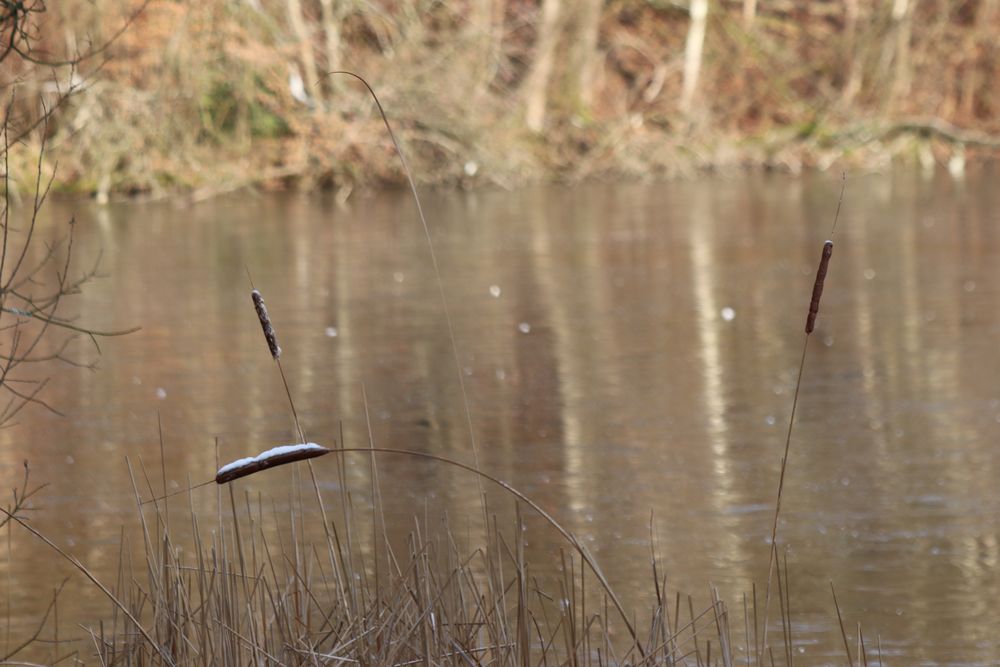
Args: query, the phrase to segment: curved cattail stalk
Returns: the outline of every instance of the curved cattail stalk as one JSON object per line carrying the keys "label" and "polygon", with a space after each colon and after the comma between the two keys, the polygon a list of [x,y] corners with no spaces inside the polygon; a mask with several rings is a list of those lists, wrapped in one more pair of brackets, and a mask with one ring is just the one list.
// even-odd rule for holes
{"label": "curved cattail stalk", "polygon": [[[641,650],[637,632],[630,617],[594,558],[584,544],[552,515],[528,496],[508,483],[475,467],[447,457],[425,452],[395,448],[373,447],[338,447],[330,450],[314,443],[280,446],[264,452],[255,457],[236,460],[220,468],[214,481],[223,484],[284,463],[322,456],[328,453],[352,453],[368,455],[377,454],[404,456],[426,460],[460,469],[497,486],[502,490],[527,506],[540,517],[574,548],[596,577],[602,588],[618,612],[635,646]],[[214,480],[209,480],[169,494],[140,502],[145,504],[163,499],[209,484]]]}

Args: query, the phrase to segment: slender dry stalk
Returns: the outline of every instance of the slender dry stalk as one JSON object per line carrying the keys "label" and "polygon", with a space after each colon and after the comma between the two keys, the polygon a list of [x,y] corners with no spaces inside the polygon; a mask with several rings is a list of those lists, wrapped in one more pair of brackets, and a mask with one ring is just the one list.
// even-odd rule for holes
{"label": "slender dry stalk", "polygon": [[832,239],[836,231],[846,186],[846,173],[842,177],[842,186],[830,234],[831,239],[824,243],[810,301],[805,328],[805,332],[786,435],[783,455],[781,461],[779,480],[770,540],[770,547],[764,610],[761,649],[767,649],[768,624],[773,575],[777,558],[777,547],[778,527],[785,479],[793,429],[805,364],[809,341],[814,328],[833,247]]}
{"label": "slender dry stalk", "polygon": [[[469,399],[450,310],[430,230],[413,176],[400,144],[380,100],[367,80],[354,72],[343,70],[329,72],[329,76],[342,75],[351,77],[363,84],[375,103],[406,177],[424,234],[433,270],[448,334],[455,369],[462,398],[463,406],[475,467],[480,468],[479,452]],[[488,521],[486,510],[486,502],[481,484],[479,488],[484,517]]]}
{"label": "slender dry stalk", "polygon": [[120,599],[104,584],[78,559],[65,551],[36,529],[19,517],[0,507],[0,512],[29,532],[70,563],[73,567],[79,571],[107,597],[128,619],[136,630],[155,652],[160,657],[169,665],[175,664],[165,652],[163,648],[154,640],[150,633],[130,610],[124,601]]}
{"label": "slender dry stalk", "polygon": [[747,596],[745,590],[742,594],[741,599],[744,619],[744,639],[746,643],[744,645],[744,650],[747,656],[746,660],[748,665],[751,664],[751,655],[749,640],[751,636],[749,622],[749,612]]}
{"label": "slender dry stalk", "polygon": [[784,583],[783,587],[784,593],[784,622],[787,628],[786,635],[787,639],[786,643],[787,659],[788,666],[792,667],[794,660],[792,625],[791,596],[789,581],[788,552],[787,547],[783,556]]}
{"label": "slender dry stalk", "polygon": [[851,653],[848,639],[834,585],[831,580],[830,585],[838,621],[840,628],[845,650],[845,654],[848,661],[849,667],[854,667],[854,661]]}

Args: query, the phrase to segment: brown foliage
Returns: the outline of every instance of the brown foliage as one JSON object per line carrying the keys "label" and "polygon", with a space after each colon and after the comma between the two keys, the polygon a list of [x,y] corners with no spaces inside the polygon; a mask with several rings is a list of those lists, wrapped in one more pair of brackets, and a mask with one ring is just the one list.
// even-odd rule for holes
{"label": "brown foliage", "polygon": [[[998,133],[994,81],[999,58],[992,37],[1000,26],[995,0],[978,0],[960,4],[900,2],[878,5],[836,0],[762,3],[747,23],[742,2],[711,0],[701,77],[688,114],[678,112],[688,15],[681,5],[653,0],[618,0],[601,4],[594,43],[585,20],[565,7],[551,29],[555,42],[555,68],[547,79],[543,130],[537,134],[525,129],[526,82],[540,42],[541,2],[530,0],[403,3],[391,0],[352,4],[278,0],[191,3],[153,2],[135,17],[138,0],[68,1],[34,17],[42,43],[94,44],[134,16],[134,23],[88,71],[78,73],[85,84],[56,116],[53,126],[61,183],[106,197],[111,193],[158,195],[193,189],[196,198],[249,185],[336,186],[346,195],[357,184],[402,181],[368,99],[353,84],[324,76],[334,60],[371,80],[396,118],[421,181],[465,183],[482,180],[507,185],[541,177],[581,178],[598,174],[649,177],[705,166],[823,164],[842,158],[859,161],[911,151],[913,136],[887,144],[855,142],[859,128],[918,118]],[[46,69],[22,61],[17,70],[25,80],[48,82]],[[318,81],[308,80],[309,69],[320,72]]]}

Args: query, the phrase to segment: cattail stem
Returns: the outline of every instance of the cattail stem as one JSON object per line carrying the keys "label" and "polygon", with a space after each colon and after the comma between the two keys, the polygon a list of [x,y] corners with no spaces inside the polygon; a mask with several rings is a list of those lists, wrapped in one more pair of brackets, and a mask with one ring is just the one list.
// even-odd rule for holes
{"label": "cattail stem", "polygon": [[306,443],[306,438],[300,423],[294,403],[292,398],[287,380],[282,368],[280,360],[275,358],[277,365],[290,406],[296,431],[300,441],[300,443]]}
{"label": "cattail stem", "polygon": [[[808,346],[809,340],[814,329],[830,260],[832,256],[833,240],[826,240],[823,246],[821,258],[814,283],[805,328],[805,335],[788,426],[779,479],[775,510],[773,518],[766,592],[765,596],[763,638],[761,649],[766,651],[767,645],[768,620],[772,581],[777,551],[777,535],[784,483],[790,450],[790,444]],[[845,186],[842,187],[831,234],[835,233]],[[760,662],[761,656],[758,652],[757,658]]]}
{"label": "cattail stem", "polygon": [[782,459],[776,503],[772,526],[767,583],[765,595],[761,649],[766,651],[767,645],[768,621],[773,577],[777,553],[777,534],[785,477],[790,450],[790,444],[801,383],[810,336],[807,334],[804,342],[800,361],[786,437],[784,452]]}

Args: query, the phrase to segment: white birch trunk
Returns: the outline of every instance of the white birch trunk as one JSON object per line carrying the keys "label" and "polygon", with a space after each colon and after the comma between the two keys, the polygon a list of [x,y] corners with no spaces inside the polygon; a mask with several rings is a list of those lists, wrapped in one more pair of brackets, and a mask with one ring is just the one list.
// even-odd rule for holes
{"label": "white birch trunk", "polygon": [[580,0],[580,6],[577,16],[577,40],[574,47],[575,51],[574,73],[575,79],[575,96],[583,112],[589,110],[593,103],[595,91],[597,70],[599,63],[597,49],[599,34],[600,22],[602,15],[603,0]]}
{"label": "white birch trunk", "polygon": [[560,9],[560,0],[543,0],[535,58],[525,84],[525,121],[528,128],[534,132],[542,132],[545,121],[549,81],[553,69],[555,52],[558,41],[558,29]]}
{"label": "white birch trunk", "polygon": [[912,33],[911,9],[909,0],[893,0],[892,18],[895,25],[896,39],[895,68],[893,80],[892,93],[894,101],[902,98],[909,94],[911,87],[911,63],[910,44]]}
{"label": "white birch trunk", "polygon": [[845,107],[850,105],[860,91],[862,78],[860,55],[857,42],[857,28],[859,13],[858,0],[845,0],[845,45],[848,56],[846,81],[841,96],[841,104]]}
{"label": "white birch trunk", "polygon": [[690,9],[690,24],[686,40],[683,73],[683,84],[680,105],[681,111],[686,114],[690,114],[698,85],[702,63],[703,51],[708,11],[708,0],[691,0]]}
{"label": "white birch trunk", "polygon": [[[963,78],[960,107],[963,113],[968,116],[975,116],[976,102],[979,97],[984,84],[979,58],[969,58]],[[976,11],[975,24],[975,31],[972,39],[973,45],[965,49],[967,53],[975,53],[978,49],[988,52],[988,47],[994,36],[991,28],[996,10],[997,0],[983,0]]]}
{"label": "white birch trunk", "polygon": [[304,19],[300,0],[286,0],[290,23],[299,45],[299,55],[304,71],[304,87],[318,109],[322,105],[322,101],[319,88],[319,78],[310,34]]}
{"label": "white birch trunk", "polygon": [[338,12],[334,6],[334,0],[320,0],[321,13],[325,37],[326,63],[326,72],[341,69],[340,55],[341,45],[341,35]]}

